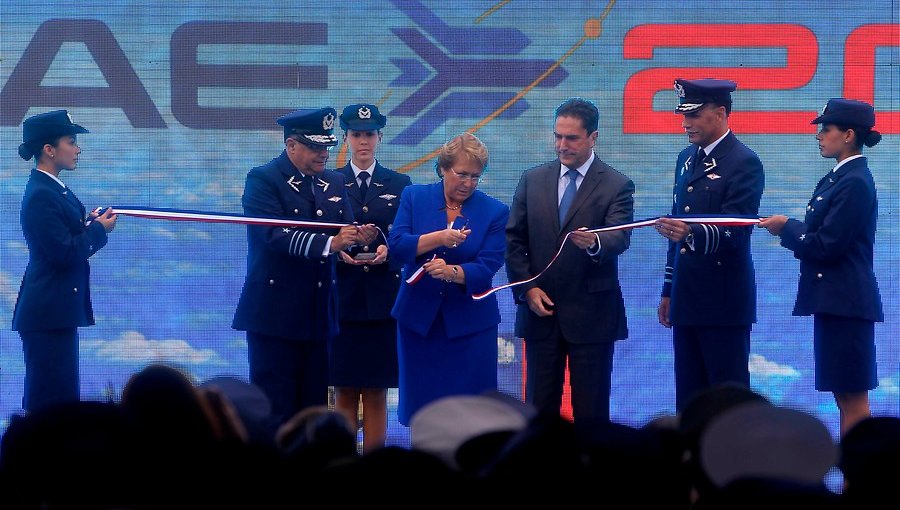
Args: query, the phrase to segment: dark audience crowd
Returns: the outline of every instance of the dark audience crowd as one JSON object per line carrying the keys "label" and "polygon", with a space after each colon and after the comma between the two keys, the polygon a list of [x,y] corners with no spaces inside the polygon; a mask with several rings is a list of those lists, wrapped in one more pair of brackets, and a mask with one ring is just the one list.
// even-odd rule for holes
{"label": "dark audience crowd", "polygon": [[[324,498],[348,506],[363,495],[378,493],[399,505],[418,499],[417,506],[516,504],[588,504],[600,508],[719,509],[869,509],[894,499],[893,487],[900,478],[900,417],[874,417],[861,421],[836,444],[822,422],[807,413],[775,405],[745,387],[723,385],[699,393],[677,416],[661,416],[638,428],[607,422],[573,424],[557,415],[540,414],[527,404],[501,393],[447,397],[429,404],[412,417],[410,448],[390,446],[360,455],[351,419],[324,406],[307,408],[280,425],[270,421],[270,406],[262,390],[234,377],[220,377],[197,384],[176,368],[153,364],[133,376],[125,386],[119,403],[73,402],[12,418],[0,445],[0,509],[282,508],[299,508]],[[837,467],[844,477],[840,494],[827,489],[824,478]]]}

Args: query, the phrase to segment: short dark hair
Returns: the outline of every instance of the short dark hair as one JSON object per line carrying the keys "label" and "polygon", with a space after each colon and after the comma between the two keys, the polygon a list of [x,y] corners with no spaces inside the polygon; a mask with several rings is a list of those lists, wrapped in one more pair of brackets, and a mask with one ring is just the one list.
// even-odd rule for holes
{"label": "short dark hair", "polygon": [[568,99],[558,106],[555,112],[555,119],[561,116],[574,117],[580,119],[588,134],[590,134],[598,130],[599,124],[599,111],[596,105],[592,101],[578,97],[574,97]]}
{"label": "short dark hair", "polygon": [[714,107],[724,106],[726,112],[726,116],[729,116],[732,110],[732,100],[730,95],[717,98],[711,98],[705,103]]}

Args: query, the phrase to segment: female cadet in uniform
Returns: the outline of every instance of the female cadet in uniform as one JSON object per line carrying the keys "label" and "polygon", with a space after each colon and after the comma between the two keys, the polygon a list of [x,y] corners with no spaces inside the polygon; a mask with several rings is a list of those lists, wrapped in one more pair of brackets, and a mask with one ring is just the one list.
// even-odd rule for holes
{"label": "female cadet in uniform", "polygon": [[[390,314],[400,283],[399,268],[387,263],[388,251],[384,238],[378,236],[373,244],[355,247],[348,252],[341,251],[341,260],[345,263],[337,265],[337,275],[340,333],[331,339],[330,360],[331,384],[335,386],[335,407],[349,416],[355,425],[358,418],[360,398],[362,403],[363,451],[370,452],[384,445],[387,420],[387,388],[397,387],[397,370],[396,323]],[[344,132],[343,140],[350,146],[351,158],[347,165],[336,170],[344,175],[346,187],[355,220],[362,224],[376,224],[386,235],[394,222],[402,190],[411,183],[410,178],[382,166],[375,158],[387,118],[372,104],[355,104],[346,107],[339,118]]]}
{"label": "female cadet in uniform", "polygon": [[874,322],[883,322],[882,304],[873,268],[873,250],[878,212],[875,184],[862,151],[862,146],[872,147],[880,141],[882,135],[872,129],[875,122],[874,108],[867,103],[845,99],[830,99],[823,113],[811,122],[822,125],[816,137],[822,157],[837,159],[837,165],[818,183],[808,204],[804,222],[781,215],[770,216],[760,223],[761,227],[780,237],[782,246],[792,250],[802,264],[794,315],[814,315],[814,341],[816,389],[833,393],[840,412],[840,429],[842,435],[858,422],[870,415],[868,391],[877,387]]}
{"label": "female cadet in uniform", "polygon": [[77,327],[94,325],[89,285],[89,258],[107,244],[107,235],[115,226],[116,216],[110,208],[98,214],[99,208],[87,216],[84,206],[59,177],[63,170],[74,170],[81,150],[76,142],[76,135],[89,131],[73,121],[66,110],[57,110],[30,117],[23,124],[23,142],[19,148],[19,154],[24,160],[35,159],[35,168],[31,171],[22,202],[20,220],[29,253],[29,258],[14,311],[13,330],[18,331],[22,341],[25,365],[23,408],[30,412],[55,404],[80,400]]}
{"label": "female cadet in uniform", "polygon": [[409,279],[419,267],[425,267],[421,277],[413,283],[402,283],[392,314],[398,322],[399,390],[399,422],[405,426],[420,408],[441,397],[460,394],[477,394],[497,387],[497,335],[500,316],[495,295],[476,302],[470,296],[490,288],[493,277],[503,264],[505,248],[505,228],[509,214],[509,207],[476,189],[487,164],[488,152],[483,143],[469,132],[451,138],[440,150],[436,166],[440,181],[432,184],[408,186],[402,193],[399,210],[389,237],[390,256],[403,264],[404,278]]}

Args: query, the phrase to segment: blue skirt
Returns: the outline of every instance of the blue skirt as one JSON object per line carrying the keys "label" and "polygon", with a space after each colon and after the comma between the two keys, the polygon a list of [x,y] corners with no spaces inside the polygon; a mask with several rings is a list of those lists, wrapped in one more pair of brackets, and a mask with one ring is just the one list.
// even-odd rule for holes
{"label": "blue skirt", "polygon": [[355,388],[397,388],[398,379],[397,342],[396,337],[397,331],[394,319],[366,321],[340,321],[340,333],[331,339],[329,352],[330,374],[329,382],[332,386]]}
{"label": "blue skirt", "polygon": [[399,394],[398,418],[400,423],[408,426],[412,417],[419,409],[436,400],[450,395],[477,395],[489,390],[497,390],[497,358],[498,354],[497,339],[498,330],[497,325],[463,337],[448,338],[442,316],[440,312],[428,335],[422,336],[398,324]]}
{"label": "blue skirt", "polygon": [[815,385],[818,391],[843,392],[862,392],[876,388],[878,384],[873,322],[868,320],[815,313],[814,325]]}

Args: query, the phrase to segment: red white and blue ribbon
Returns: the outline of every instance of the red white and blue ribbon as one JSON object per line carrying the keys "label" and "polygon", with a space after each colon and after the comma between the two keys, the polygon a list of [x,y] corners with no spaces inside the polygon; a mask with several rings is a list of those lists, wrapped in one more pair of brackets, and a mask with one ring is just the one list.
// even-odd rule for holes
{"label": "red white and blue ribbon", "polygon": [[346,223],[320,222],[315,221],[249,216],[239,214],[221,213],[182,210],[176,209],[123,207],[113,206],[113,213],[149,219],[160,219],[174,221],[188,221],[210,223],[223,223],[268,226],[312,228],[340,228],[350,224]]}
{"label": "red white and blue ribbon", "polygon": [[[425,270],[425,265],[423,264],[404,281],[410,285],[414,284],[421,280],[424,274]],[[435,260],[437,256],[435,253],[426,263]]]}
{"label": "red white and blue ribbon", "polygon": [[[676,217],[664,216],[688,223],[695,223],[722,226],[751,226],[760,223],[760,217],[742,216],[727,217],[723,216],[700,216]],[[547,272],[559,256],[572,232],[568,232],[564,238],[559,249],[544,269],[531,278],[494,287],[484,292],[471,295],[472,299],[477,301],[485,298],[499,291],[535,281]],[[655,225],[661,217],[657,217],[614,226],[596,228],[584,230],[585,232],[596,233],[625,230]]]}

